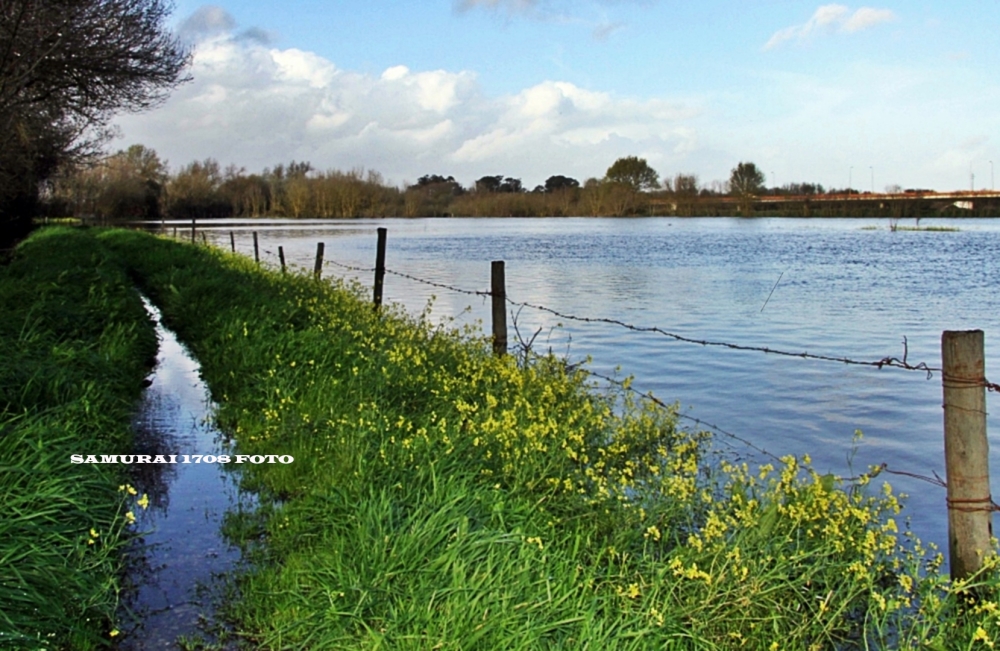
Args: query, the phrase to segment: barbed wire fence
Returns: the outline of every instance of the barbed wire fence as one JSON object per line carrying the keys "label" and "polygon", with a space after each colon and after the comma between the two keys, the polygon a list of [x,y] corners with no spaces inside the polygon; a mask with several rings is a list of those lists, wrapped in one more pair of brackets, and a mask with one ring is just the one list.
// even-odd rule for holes
{"label": "barbed wire fence", "polygon": [[[929,380],[937,373],[942,374],[945,382],[967,387],[974,386],[982,387],[992,393],[1000,392],[1000,385],[983,379],[972,383],[945,375],[944,369],[921,362],[912,363],[909,359],[909,343],[904,336],[902,356],[887,355],[877,359],[860,360],[842,356],[790,351],[766,346],[758,346],[692,337],[667,330],[658,326],[637,325],[615,318],[583,316],[524,301],[516,301],[506,296],[504,291],[503,302],[513,310],[526,308],[549,314],[563,320],[581,323],[610,325],[632,332],[656,334],[681,343],[801,359],[880,369],[887,368],[923,372]],[[782,458],[748,439],[700,418],[694,417],[661,400],[652,393],[639,391],[631,383],[584,368],[588,376],[599,379],[669,410],[679,418],[723,437],[716,439],[736,451],[735,442],[759,455],[780,463]],[[948,490],[948,483],[932,470],[930,475],[897,469],[884,462],[871,467],[869,471],[852,477],[836,477],[838,481],[851,484],[864,484],[882,474],[906,477]],[[427,279],[385,267],[382,273],[457,294],[484,298],[494,298],[494,291],[469,289]],[[1000,511],[1000,505],[990,497],[970,500],[948,500],[948,509],[960,511]],[[320,257],[316,268],[328,266],[360,274],[380,272],[379,268],[357,266]],[[268,255],[275,256],[274,251],[263,249]]]}

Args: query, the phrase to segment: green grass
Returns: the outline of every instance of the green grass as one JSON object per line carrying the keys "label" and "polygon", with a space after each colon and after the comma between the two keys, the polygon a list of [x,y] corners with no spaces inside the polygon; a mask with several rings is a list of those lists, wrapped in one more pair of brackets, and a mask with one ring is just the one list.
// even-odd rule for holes
{"label": "green grass", "polygon": [[845,485],[809,470],[808,459],[784,458],[778,468],[714,463],[708,435],[678,429],[674,411],[633,399],[628,392],[602,394],[589,387],[586,374],[548,356],[526,362],[492,357],[487,340],[473,332],[451,332],[391,309],[377,316],[361,289],[268,271],[227,253],[120,230],[102,235],[164,312],[165,320],[192,349],[219,406],[218,423],[234,437],[239,454],[294,454],[294,465],[245,465],[240,482],[261,495],[257,512],[230,515],[225,529],[243,548],[250,565],[237,579],[227,612],[236,631],[254,649],[528,649],[541,648],[690,649],[975,648],[1000,635],[997,564],[991,557],[980,576],[953,584],[936,572],[941,560],[899,532],[899,503],[890,490]]}
{"label": "green grass", "polygon": [[70,464],[70,455],[130,451],[129,421],[146,369],[144,361],[156,353],[155,333],[125,272],[91,233],[63,228],[39,231],[21,245],[9,265],[0,268],[0,619],[0,649],[89,649],[109,646],[116,605],[120,554],[125,536],[125,498],[118,489],[123,479],[107,466]]}

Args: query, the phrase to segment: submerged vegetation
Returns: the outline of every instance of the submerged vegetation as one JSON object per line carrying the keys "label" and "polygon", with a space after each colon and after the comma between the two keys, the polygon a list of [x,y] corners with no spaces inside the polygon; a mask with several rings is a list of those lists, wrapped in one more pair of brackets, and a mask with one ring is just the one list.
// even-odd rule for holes
{"label": "submerged vegetation", "polygon": [[525,361],[491,356],[488,342],[474,332],[453,332],[390,309],[378,315],[358,288],[273,273],[234,255],[134,233],[113,230],[102,238],[122,258],[195,354],[219,405],[218,422],[244,454],[291,454],[295,464],[245,465],[240,480],[262,497],[258,512],[230,516],[226,530],[243,548],[251,567],[238,577],[228,615],[254,648],[688,648],[692,649],[987,648],[1000,634],[997,562],[990,556],[979,575],[954,583],[939,574],[941,555],[921,548],[900,522],[900,504],[889,486],[869,487],[869,475],[853,486],[811,471],[808,458],[785,457],[778,467],[737,464],[715,458],[708,435],[678,429],[674,412],[622,393],[602,393],[589,386],[586,373],[549,356]]}
{"label": "submerged vegetation", "polygon": [[123,269],[90,232],[63,228],[38,232],[20,246],[9,265],[0,267],[0,649],[65,649],[84,650],[107,647],[111,639],[118,592],[118,579],[132,494],[117,466],[70,464],[70,454],[131,451],[130,420],[150,358],[156,353],[155,333],[138,296]]}

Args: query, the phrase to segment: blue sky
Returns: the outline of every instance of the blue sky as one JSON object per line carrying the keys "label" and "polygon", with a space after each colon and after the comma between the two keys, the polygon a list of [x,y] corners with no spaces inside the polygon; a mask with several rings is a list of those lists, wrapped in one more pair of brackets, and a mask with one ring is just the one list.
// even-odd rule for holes
{"label": "blue sky", "polygon": [[317,169],[373,169],[397,185],[427,174],[453,175],[465,185],[486,174],[516,176],[530,188],[557,173],[579,178],[600,177],[617,156],[644,156],[662,177],[693,172],[704,186],[725,180],[738,161],[754,161],[771,183],[818,182],[827,186],[882,190],[889,186],[962,189],[991,187],[991,159],[1000,165],[1000,2],[877,2],[865,5],[777,0],[683,2],[660,0],[444,0],[415,3],[233,0],[210,5],[178,0],[171,26],[194,47],[193,81],[176,90],[164,106],[144,114],[121,116],[119,147],[138,142],[154,148],[176,168],[192,160],[210,157],[255,171],[289,160],[309,160]]}

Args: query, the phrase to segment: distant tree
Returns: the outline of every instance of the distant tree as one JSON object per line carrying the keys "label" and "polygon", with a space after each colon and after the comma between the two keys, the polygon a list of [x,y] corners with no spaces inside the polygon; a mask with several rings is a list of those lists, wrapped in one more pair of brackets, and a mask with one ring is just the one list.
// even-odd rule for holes
{"label": "distant tree", "polygon": [[751,212],[754,198],[760,195],[763,191],[765,179],[764,174],[751,162],[740,162],[731,172],[729,183],[730,193],[739,199],[740,203],[741,214],[748,217]]}
{"label": "distant tree", "polygon": [[636,192],[657,189],[659,185],[659,178],[657,173],[644,159],[633,156],[618,158],[608,169],[605,176],[608,181],[624,185]]}
{"label": "distant tree", "polygon": [[308,161],[298,162],[292,160],[284,171],[287,178],[302,177],[307,176],[309,172],[313,171],[313,166]]}
{"label": "distant tree", "polygon": [[494,176],[484,176],[475,181],[475,191],[479,193],[484,193],[499,192],[503,181],[503,175],[496,175]]}
{"label": "distant tree", "polygon": [[763,173],[751,162],[740,162],[731,172],[729,183],[731,193],[737,197],[754,196],[759,195],[764,186],[765,178]]}
{"label": "distant tree", "polygon": [[118,152],[106,160],[109,177],[103,202],[108,216],[116,218],[135,218],[158,219],[161,215],[160,203],[167,176],[166,165],[159,158],[155,151],[140,144],[134,144],[124,151]]}
{"label": "distant tree", "polygon": [[699,187],[698,178],[695,174],[677,174],[674,180],[674,193],[680,195],[697,195]]}
{"label": "distant tree", "polygon": [[221,191],[223,176],[217,161],[210,158],[203,161],[195,161],[184,167],[173,177],[168,186],[168,211],[172,217],[188,219],[193,218],[226,217],[233,213],[232,203]]}
{"label": "distant tree", "polygon": [[551,193],[559,190],[568,189],[575,189],[580,187],[580,183],[576,179],[560,175],[555,175],[549,177],[546,181],[544,187],[544,191]]}
{"label": "distant tree", "polygon": [[693,174],[678,173],[673,180],[673,193],[676,204],[676,211],[678,215],[689,216],[693,214],[695,201],[699,191],[699,186],[698,177]]}
{"label": "distant tree", "polygon": [[408,186],[404,191],[403,200],[403,211],[406,216],[416,216],[420,215],[435,216],[447,214],[449,210],[449,205],[454,198],[462,195],[467,191],[451,176],[444,176],[430,173],[419,178],[416,184]]}
{"label": "distant tree", "polygon": [[784,194],[799,195],[812,195],[825,193],[825,189],[821,184],[807,183],[789,183],[782,189]]}
{"label": "distant tree", "polygon": [[510,177],[506,177],[500,185],[498,191],[502,193],[523,193],[525,190],[520,179]]}

